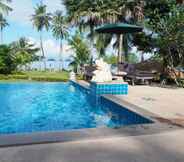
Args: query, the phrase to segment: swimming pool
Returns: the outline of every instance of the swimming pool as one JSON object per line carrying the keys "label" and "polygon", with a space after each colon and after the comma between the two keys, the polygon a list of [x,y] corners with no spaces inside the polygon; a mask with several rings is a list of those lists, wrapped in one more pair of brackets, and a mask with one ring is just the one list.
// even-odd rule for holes
{"label": "swimming pool", "polygon": [[0,83],[0,135],[9,134],[15,134],[37,132],[64,131],[87,128],[111,127],[111,128],[134,124],[139,124],[150,123],[151,121],[139,115],[119,106],[115,105],[111,102],[105,99],[102,99],[100,104],[94,106],[91,102],[91,96],[87,92],[80,89],[70,83]]}

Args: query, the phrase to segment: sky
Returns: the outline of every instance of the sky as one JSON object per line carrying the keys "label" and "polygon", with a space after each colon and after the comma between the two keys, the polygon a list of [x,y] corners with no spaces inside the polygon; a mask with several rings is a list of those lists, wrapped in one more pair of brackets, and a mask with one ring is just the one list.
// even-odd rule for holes
{"label": "sky", "polygon": [[[32,42],[39,46],[39,35],[35,28],[33,26],[31,20],[30,22],[31,17],[34,13],[34,7],[41,1],[39,0],[12,0],[12,2],[10,5],[13,9],[14,10],[8,14],[7,18],[9,25],[10,26],[6,28],[4,32],[4,43],[10,43],[17,40],[22,37],[26,37],[27,38]],[[56,58],[58,57],[59,47],[58,41],[55,40],[52,35],[51,32],[44,31],[43,35],[44,41],[44,48],[46,52],[46,57],[49,58]],[[47,10],[52,13],[56,11],[57,10],[61,10],[65,12],[64,6],[62,4],[61,0],[43,0],[43,3],[47,5]],[[69,46],[68,46],[65,41],[64,46],[64,57],[67,58],[71,52],[69,49]]]}

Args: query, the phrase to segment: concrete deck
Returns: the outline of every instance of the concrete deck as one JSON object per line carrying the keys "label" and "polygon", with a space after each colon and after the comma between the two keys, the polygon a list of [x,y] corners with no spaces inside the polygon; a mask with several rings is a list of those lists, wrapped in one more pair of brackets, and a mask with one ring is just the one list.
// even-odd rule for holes
{"label": "concrete deck", "polygon": [[119,138],[112,138],[100,140],[63,143],[51,144],[35,145],[18,147],[2,148],[0,150],[0,161],[3,162],[183,162],[184,160],[184,137],[183,139],[184,130],[179,131],[169,132],[166,133],[153,135],[141,136],[135,136]]}
{"label": "concrete deck", "polygon": [[[77,141],[60,143],[29,145],[30,146],[5,147],[0,148],[0,162],[184,162],[184,130],[182,127],[174,128],[168,125],[171,128],[164,131],[159,131],[152,134],[141,134],[125,136],[117,136],[107,137],[96,139],[81,140]],[[181,123],[184,118],[184,89],[166,89],[154,87],[140,86],[136,86],[134,87],[130,87],[130,91],[128,96],[118,96],[118,99],[123,100],[138,106],[145,110],[164,118],[169,119],[178,119]]]}
{"label": "concrete deck", "polygon": [[143,86],[129,86],[129,95],[127,96],[118,96],[118,98],[134,104],[144,109],[160,116],[164,118],[174,119],[181,118],[179,119],[184,119],[184,89],[181,88],[177,89],[171,89],[155,87]]}

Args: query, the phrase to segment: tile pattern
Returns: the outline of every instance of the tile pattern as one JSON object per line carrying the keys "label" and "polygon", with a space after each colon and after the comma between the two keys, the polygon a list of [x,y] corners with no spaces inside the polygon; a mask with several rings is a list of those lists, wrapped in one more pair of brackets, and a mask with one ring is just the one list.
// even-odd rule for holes
{"label": "tile pattern", "polygon": [[119,95],[127,95],[128,93],[128,84],[105,84],[91,83],[90,86],[90,90],[93,95],[102,95],[106,94]]}
{"label": "tile pattern", "polygon": [[152,121],[136,113],[131,111],[126,108],[103,97],[101,97],[101,101],[103,108],[106,112],[111,112],[111,114],[118,114],[118,120],[121,124],[125,125],[140,124],[149,124],[153,123]]}

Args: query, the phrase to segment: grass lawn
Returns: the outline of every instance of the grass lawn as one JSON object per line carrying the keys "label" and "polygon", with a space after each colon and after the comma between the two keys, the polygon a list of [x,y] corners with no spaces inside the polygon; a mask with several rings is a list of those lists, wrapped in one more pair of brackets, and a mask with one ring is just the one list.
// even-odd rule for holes
{"label": "grass lawn", "polygon": [[60,81],[64,82],[68,81],[69,77],[69,72],[64,71],[62,72],[44,72],[36,71],[33,71],[29,72],[23,72],[15,74],[9,75],[1,75],[0,73],[0,81],[2,82],[6,81],[4,82],[21,81],[40,81],[57,82],[57,81],[60,82]]}

